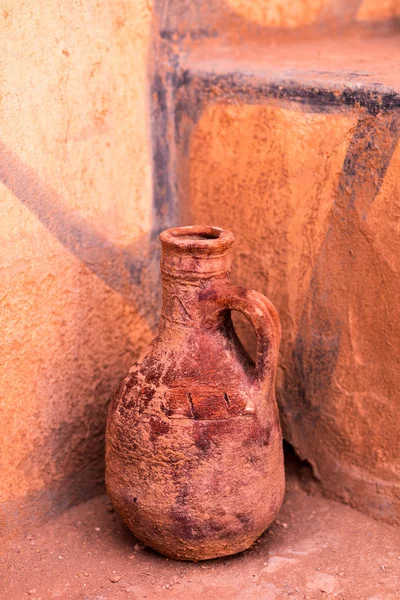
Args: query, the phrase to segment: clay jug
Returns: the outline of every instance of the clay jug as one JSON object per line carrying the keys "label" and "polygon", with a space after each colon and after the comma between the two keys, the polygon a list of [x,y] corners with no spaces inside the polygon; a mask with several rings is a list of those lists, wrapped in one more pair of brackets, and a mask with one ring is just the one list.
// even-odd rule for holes
{"label": "clay jug", "polygon": [[[135,536],[146,545],[169,557],[187,560],[203,560],[236,553],[246,549],[262,534],[279,512],[284,493],[284,471],[281,433],[274,389],[280,334],[279,318],[272,303],[260,293],[233,285],[228,281],[231,264],[230,248],[234,238],[232,233],[216,227],[191,226],[166,230],[161,234],[163,303],[158,333],[144,357],[130,369],[111,402],[108,416],[106,450],[106,485],[113,504]],[[257,342],[256,365],[252,362],[237,336],[231,320],[231,310],[243,312],[254,328]]]}

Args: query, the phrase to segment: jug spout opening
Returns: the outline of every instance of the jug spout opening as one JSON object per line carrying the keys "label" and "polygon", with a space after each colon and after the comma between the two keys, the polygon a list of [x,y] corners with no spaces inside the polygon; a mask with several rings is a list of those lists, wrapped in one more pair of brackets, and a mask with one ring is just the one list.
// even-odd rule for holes
{"label": "jug spout opening", "polygon": [[228,249],[234,241],[234,235],[229,231],[213,226],[187,226],[185,227],[178,227],[165,230],[161,233],[160,238],[163,247],[168,246],[177,250],[189,251],[196,250],[203,250],[206,254],[214,252],[217,253]]}
{"label": "jug spout opening", "polygon": [[189,226],[167,229],[161,233],[160,238],[162,245],[162,255],[161,268],[164,275],[188,281],[221,277],[229,273],[231,266],[230,248],[234,240],[233,234],[229,231],[213,226]]}

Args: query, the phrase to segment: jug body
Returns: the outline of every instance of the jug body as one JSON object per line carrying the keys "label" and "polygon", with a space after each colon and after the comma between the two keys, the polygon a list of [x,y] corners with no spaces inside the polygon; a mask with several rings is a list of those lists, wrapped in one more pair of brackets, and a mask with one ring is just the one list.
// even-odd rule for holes
{"label": "jug body", "polygon": [[[262,294],[230,285],[229,279],[231,234],[218,228],[188,227],[168,230],[162,234],[163,307],[158,333],[144,357],[132,367],[117,391],[110,405],[106,441],[106,486],[113,503],[135,536],[145,544],[169,557],[186,560],[201,560],[236,553],[248,548],[272,522],[280,509],[284,492],[284,473],[281,430],[275,396],[275,375],[280,333],[279,319],[273,305]],[[231,310],[243,311],[254,327],[257,339],[257,359],[254,365],[237,337],[231,319]]]}

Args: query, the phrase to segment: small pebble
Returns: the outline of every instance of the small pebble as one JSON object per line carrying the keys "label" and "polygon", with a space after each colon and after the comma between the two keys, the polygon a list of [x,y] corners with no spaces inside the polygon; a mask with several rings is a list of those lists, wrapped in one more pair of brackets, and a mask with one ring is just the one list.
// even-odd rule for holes
{"label": "small pebble", "polygon": [[110,581],[113,583],[118,583],[122,578],[122,577],[117,575],[113,575],[110,577]]}
{"label": "small pebble", "polygon": [[143,544],[137,543],[134,546],[134,550],[139,551],[137,550],[142,550],[146,547]]}
{"label": "small pebble", "polygon": [[35,595],[36,593],[36,589],[32,589],[27,592],[29,595]]}
{"label": "small pebble", "polygon": [[101,528],[99,527],[95,527],[95,531],[100,532],[101,530]]}

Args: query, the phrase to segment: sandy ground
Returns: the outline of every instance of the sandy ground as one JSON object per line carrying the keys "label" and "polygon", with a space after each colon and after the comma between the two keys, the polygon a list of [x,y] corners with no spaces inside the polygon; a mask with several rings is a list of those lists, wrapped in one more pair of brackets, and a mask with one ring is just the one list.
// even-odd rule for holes
{"label": "sandy ground", "polygon": [[278,519],[250,550],[234,557],[201,563],[190,563],[168,560],[138,544],[113,510],[106,496],[98,497],[65,513],[60,517],[35,530],[28,531],[20,538],[3,545],[0,560],[1,583],[0,598],[10,600],[32,599],[105,600],[177,599],[194,600],[207,598],[222,600],[278,600],[282,598],[299,599],[393,600],[400,597],[400,529],[373,520],[343,505],[321,497],[306,494],[295,475],[289,475],[286,498]]}

